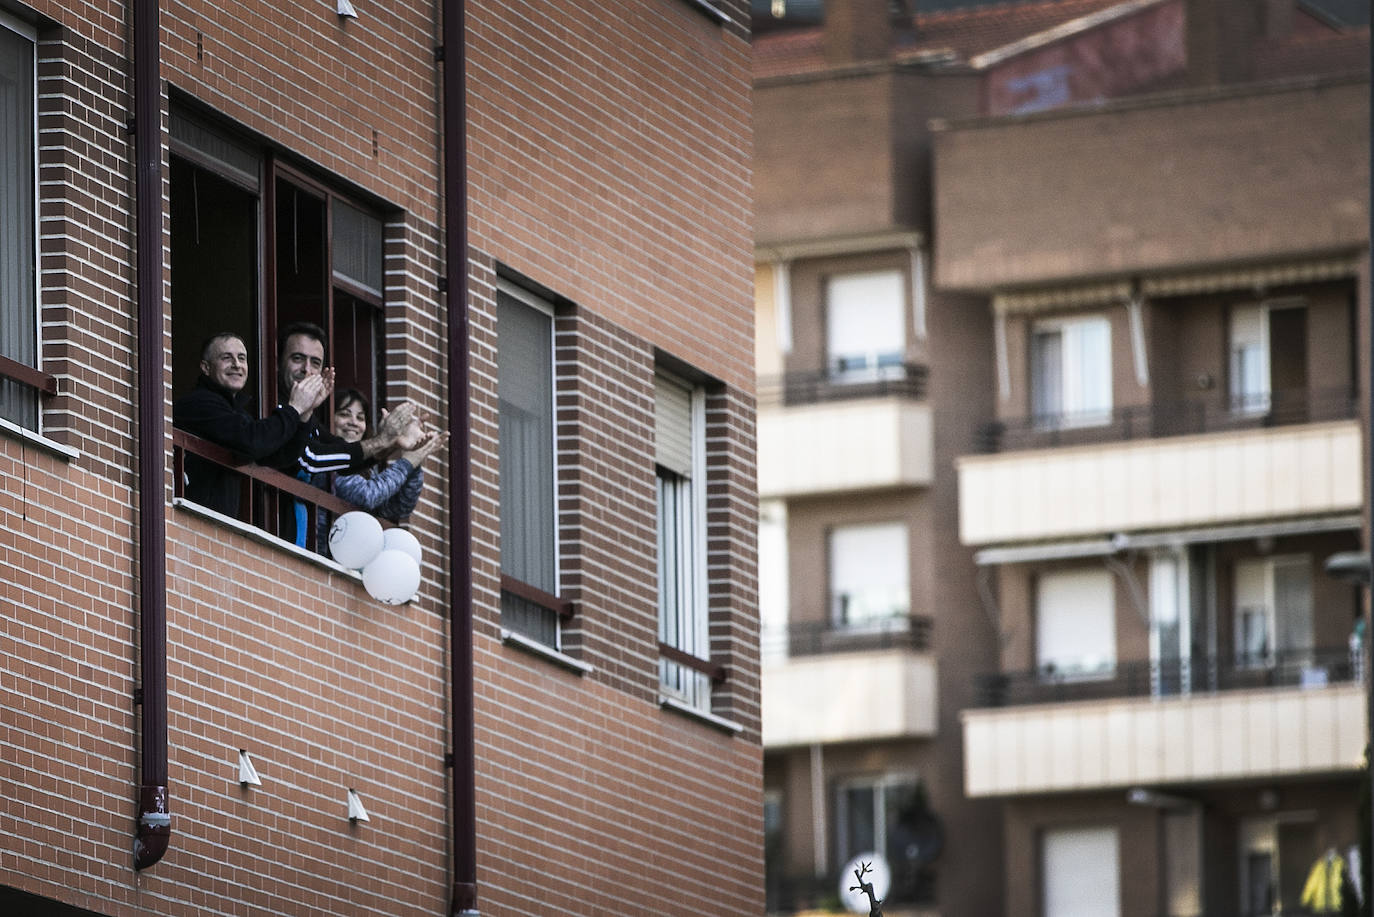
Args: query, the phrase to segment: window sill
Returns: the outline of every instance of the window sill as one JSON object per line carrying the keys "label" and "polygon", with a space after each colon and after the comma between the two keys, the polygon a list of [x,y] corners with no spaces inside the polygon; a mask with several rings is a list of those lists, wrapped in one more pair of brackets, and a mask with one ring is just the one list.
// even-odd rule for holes
{"label": "window sill", "polygon": [[708,712],[696,708],[670,697],[660,695],[659,704],[661,709],[668,710],[725,732],[731,735],[736,735],[742,732],[744,727],[740,724]]}
{"label": "window sill", "polygon": [[593,667],[546,645],[515,632],[503,628],[499,631],[502,643],[543,659],[579,675],[585,675],[594,671]]}
{"label": "window sill", "polygon": [[80,451],[64,445],[4,419],[0,419],[0,432],[43,450],[67,461],[73,461],[80,457]]}
{"label": "window sill", "polygon": [[342,574],[361,584],[362,580],[360,571],[344,567],[331,559],[276,537],[256,527],[220,513],[181,497],[175,497],[172,502],[174,507],[219,524],[267,546],[293,555],[331,572]]}
{"label": "window sill", "polygon": [[720,25],[727,25],[730,21],[729,16],[709,0],[682,0],[689,6],[693,7],[703,15]]}

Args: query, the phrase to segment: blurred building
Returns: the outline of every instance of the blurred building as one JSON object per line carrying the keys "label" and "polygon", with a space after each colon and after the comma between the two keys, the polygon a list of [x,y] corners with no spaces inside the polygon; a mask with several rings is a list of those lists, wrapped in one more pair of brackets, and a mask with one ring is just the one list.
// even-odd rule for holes
{"label": "blurred building", "polygon": [[1366,733],[1359,649],[1350,642],[1361,607],[1358,586],[1325,573],[1328,559],[1360,548],[1364,502],[1359,341],[1368,293],[1369,28],[1330,4],[1170,1],[1026,3],[945,11],[831,0],[755,11],[756,220],[765,772],[770,908],[787,913],[837,894],[842,866],[856,854],[881,852],[894,875],[886,914],[1137,915],[1265,914],[1295,907],[1312,867],[1355,842],[1354,802]]}
{"label": "blurred building", "polygon": [[[750,271],[748,8],[743,0],[394,4],[355,2],[103,4],[0,0],[0,572],[0,912],[9,915],[281,914],[758,914],[762,901]],[[384,605],[357,572],[282,538],[279,508],[343,512],[332,496],[171,429],[171,401],[195,384],[201,339],[225,328],[244,336],[258,404],[276,403],[275,332],[298,319],[328,328],[339,387],[361,388],[379,409],[413,398],[453,437],[448,460],[431,461],[420,505],[407,524],[423,548],[422,585],[408,605]],[[183,460],[190,454],[234,469],[242,486],[239,516],[220,515],[184,498]]]}

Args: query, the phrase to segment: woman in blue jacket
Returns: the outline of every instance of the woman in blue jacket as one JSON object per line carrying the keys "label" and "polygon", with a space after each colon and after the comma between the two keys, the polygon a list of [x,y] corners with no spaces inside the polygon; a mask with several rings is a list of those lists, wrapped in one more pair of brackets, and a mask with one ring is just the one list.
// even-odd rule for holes
{"label": "woman in blue jacket", "polygon": [[[360,473],[334,475],[332,488],[335,494],[373,515],[399,523],[415,509],[423,484],[422,462],[447,444],[449,432],[421,431],[418,419],[398,440],[399,445],[373,467]],[[349,443],[358,442],[365,438],[370,427],[368,400],[359,392],[349,388],[336,397],[332,423],[334,435]]]}

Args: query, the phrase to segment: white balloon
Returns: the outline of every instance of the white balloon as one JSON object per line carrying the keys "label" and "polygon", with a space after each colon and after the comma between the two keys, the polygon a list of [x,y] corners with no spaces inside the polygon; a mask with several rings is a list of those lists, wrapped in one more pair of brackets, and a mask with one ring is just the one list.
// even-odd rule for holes
{"label": "white balloon", "polygon": [[422,554],[421,547],[416,537],[406,529],[398,527],[394,527],[384,530],[384,543],[383,550],[399,550],[403,551],[413,558],[417,564],[422,564]]}
{"label": "white balloon", "polygon": [[362,569],[384,549],[384,539],[381,524],[372,516],[360,510],[343,514],[336,519],[329,532],[329,547],[332,558],[343,566],[352,569]]}
{"label": "white balloon", "polygon": [[401,550],[391,549],[382,551],[362,569],[363,584],[369,594],[375,599],[385,604],[397,605],[409,602],[417,592],[420,584],[421,574],[419,565],[410,555]]}

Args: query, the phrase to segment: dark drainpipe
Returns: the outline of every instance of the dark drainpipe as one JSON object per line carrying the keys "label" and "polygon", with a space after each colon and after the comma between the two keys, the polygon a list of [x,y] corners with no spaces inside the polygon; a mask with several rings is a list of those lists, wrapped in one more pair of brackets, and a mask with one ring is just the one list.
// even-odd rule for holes
{"label": "dark drainpipe", "polygon": [[451,907],[452,915],[477,914],[472,613],[470,426],[467,198],[465,39],[465,0],[443,0],[442,60],[444,201],[449,378],[448,423],[451,436],[448,490],[450,522],[449,559],[450,578],[451,750],[450,760],[453,800],[453,884]]}
{"label": "dark drainpipe", "polygon": [[158,0],[135,0],[133,31],[134,73],[134,138],[136,169],[136,261],[138,377],[140,670],[141,684],[136,693],[142,709],[139,811],[134,849],[136,870],[157,864],[167,850],[170,838],[167,735],[165,566],[164,395],[162,220],[160,41]]}

